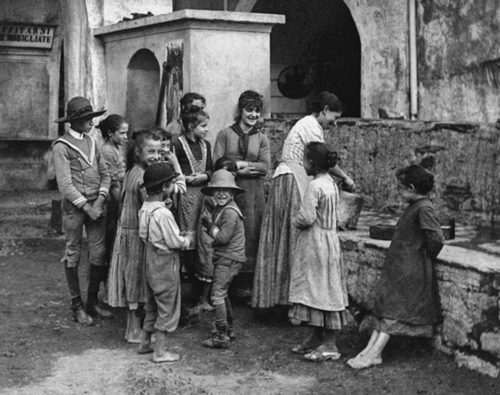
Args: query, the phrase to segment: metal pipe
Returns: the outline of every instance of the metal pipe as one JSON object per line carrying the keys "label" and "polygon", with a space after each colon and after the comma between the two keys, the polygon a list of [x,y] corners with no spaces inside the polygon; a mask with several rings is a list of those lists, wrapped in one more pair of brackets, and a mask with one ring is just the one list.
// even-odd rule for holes
{"label": "metal pipe", "polygon": [[415,0],[408,0],[409,35],[409,55],[410,77],[410,119],[414,120],[418,118],[418,94],[417,71],[417,57],[416,34],[416,4]]}

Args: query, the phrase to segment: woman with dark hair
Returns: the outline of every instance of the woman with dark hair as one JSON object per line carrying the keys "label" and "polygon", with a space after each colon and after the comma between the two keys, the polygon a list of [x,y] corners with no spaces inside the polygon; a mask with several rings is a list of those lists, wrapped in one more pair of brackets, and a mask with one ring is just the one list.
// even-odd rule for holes
{"label": "woman with dark hair", "polygon": [[265,205],[264,178],[268,171],[270,164],[270,148],[269,141],[265,134],[261,132],[258,122],[263,106],[262,96],[255,91],[247,90],[240,95],[237,105],[234,124],[220,131],[217,136],[214,149],[214,161],[224,156],[236,162],[237,167],[236,176],[236,184],[245,190],[245,193],[234,197],[245,218],[244,222],[245,228],[246,246],[245,246],[247,262],[243,265],[242,272],[253,272],[254,270],[259,240],[259,234]]}
{"label": "woman with dark hair", "polygon": [[[311,113],[298,121],[290,131],[283,145],[281,162],[274,173],[270,193],[264,213],[264,218],[261,229],[256,263],[252,296],[252,307],[267,308],[277,305],[289,305],[290,266],[298,236],[298,229],[292,225],[292,218],[298,213],[307,185],[310,180],[303,166],[304,150],[309,142],[324,142],[323,129],[321,123],[337,119],[342,113],[342,103],[334,94],[327,92],[321,92],[310,102]],[[342,179],[344,184],[352,188],[355,182],[336,166],[330,169],[330,174]]]}
{"label": "woman with dark hair", "polygon": [[180,114],[179,118],[170,122],[166,127],[166,131],[172,135],[172,137],[179,136],[183,133],[184,129],[183,121],[182,116],[190,111],[191,107],[194,106],[202,110],[206,107],[206,100],[204,96],[195,92],[187,92],[180,100]]}

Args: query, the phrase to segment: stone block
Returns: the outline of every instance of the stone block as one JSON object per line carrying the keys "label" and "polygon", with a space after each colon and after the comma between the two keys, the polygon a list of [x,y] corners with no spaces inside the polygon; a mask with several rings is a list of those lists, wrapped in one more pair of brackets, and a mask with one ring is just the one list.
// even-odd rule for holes
{"label": "stone block", "polygon": [[493,378],[497,378],[499,374],[499,368],[496,366],[474,355],[467,354],[456,350],[455,355],[455,361],[459,367],[465,367],[467,368],[489,376]]}
{"label": "stone block", "polygon": [[453,355],[454,353],[453,346],[448,343],[444,341],[442,336],[440,335],[436,335],[433,339],[433,344],[434,348],[448,355]]}
{"label": "stone block", "polygon": [[469,340],[467,331],[459,320],[454,319],[450,317],[451,318],[445,318],[442,328],[442,332],[443,340],[450,344],[452,344],[455,346],[464,347],[469,345]]}
{"label": "stone block", "polygon": [[341,240],[341,243],[342,251],[358,251],[360,246],[361,245],[357,242],[352,240]]}
{"label": "stone block", "polygon": [[[472,352],[487,352],[496,359],[500,361],[500,327],[496,318],[500,309],[500,301],[494,285],[497,280],[497,274],[463,265],[463,261],[451,262],[442,260],[437,264],[437,276],[443,316],[443,323],[434,341],[437,349],[449,354],[454,352],[457,348],[466,349]],[[370,312],[373,308],[374,294],[376,285],[385,259],[385,251],[383,247],[355,234],[345,233],[342,237],[343,247],[348,242],[356,247],[344,251],[344,261],[346,273],[348,294],[356,303]],[[458,365],[495,377],[498,375],[498,367],[476,356],[463,353],[459,353],[455,355]]]}
{"label": "stone block", "polygon": [[481,349],[494,355],[498,358],[500,358],[500,333],[486,332],[481,334],[480,339]]}

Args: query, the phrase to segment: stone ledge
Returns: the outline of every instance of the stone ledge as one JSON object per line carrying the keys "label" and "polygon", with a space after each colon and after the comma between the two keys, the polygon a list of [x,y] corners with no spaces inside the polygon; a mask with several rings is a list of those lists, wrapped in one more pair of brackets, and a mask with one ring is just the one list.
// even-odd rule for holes
{"label": "stone ledge", "polygon": [[129,21],[125,21],[93,29],[94,36],[102,36],[120,33],[127,31],[146,28],[159,25],[170,24],[187,20],[193,20],[209,22],[228,23],[253,24],[268,25],[281,24],[285,24],[285,15],[255,13],[251,13],[220,11],[198,10],[185,9],[167,14],[158,15]]}
{"label": "stone ledge", "polygon": [[[438,258],[436,269],[443,317],[443,321],[434,340],[437,349],[455,355],[458,364],[494,377],[498,377],[500,364],[500,336],[500,259],[495,256],[461,247],[446,245]],[[360,231],[341,232],[340,235],[345,265],[348,292],[353,301],[367,311],[373,310],[374,292],[390,241],[369,239],[367,232]]]}
{"label": "stone ledge", "polygon": [[[497,256],[456,246],[446,244],[443,248],[438,257],[439,262],[450,265],[487,274],[500,274],[500,258]],[[367,235],[363,235],[359,232],[342,232],[338,234],[343,242],[354,241],[358,243],[360,242],[369,247],[387,251],[391,241],[370,239]]]}

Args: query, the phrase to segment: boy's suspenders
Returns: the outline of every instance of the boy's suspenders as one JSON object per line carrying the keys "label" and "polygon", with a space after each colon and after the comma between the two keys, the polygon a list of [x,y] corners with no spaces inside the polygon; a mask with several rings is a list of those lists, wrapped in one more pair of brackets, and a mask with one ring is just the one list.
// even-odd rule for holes
{"label": "boy's suspenders", "polygon": [[153,211],[152,210],[148,219],[147,226],[146,242],[150,243],[149,236],[150,226],[150,222],[153,217],[154,212],[163,207],[156,207]]}

